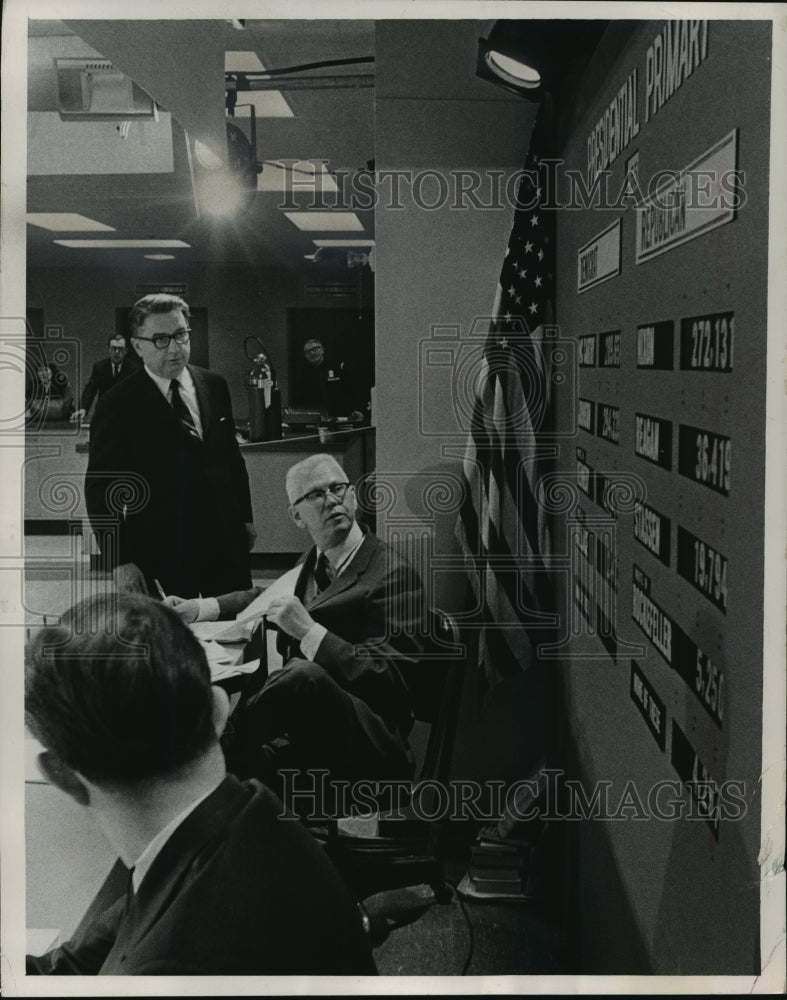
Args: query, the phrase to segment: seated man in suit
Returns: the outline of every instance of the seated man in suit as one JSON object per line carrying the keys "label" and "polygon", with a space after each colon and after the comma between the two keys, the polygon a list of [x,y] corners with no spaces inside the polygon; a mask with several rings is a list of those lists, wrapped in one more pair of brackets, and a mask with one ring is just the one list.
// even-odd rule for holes
{"label": "seated man in suit", "polygon": [[183,975],[274,975],[307,974],[372,975],[376,973],[358,911],[321,848],[266,787],[227,776],[219,740],[228,712],[227,694],[212,686],[204,650],[178,616],[155,600],[135,594],[111,594],[87,599],[67,613],[61,626],[44,629],[32,641],[26,662],[26,713],[29,727],[46,749],[38,761],[49,780],[91,811],[120,857],[70,941],[39,958],[28,957],[28,974]]}
{"label": "seated man in suit", "polygon": [[137,369],[139,365],[135,358],[128,356],[125,337],[121,334],[114,334],[107,341],[108,357],[94,363],[90,377],[82,393],[80,408],[75,411],[71,417],[73,423],[85,418],[89,412],[95,398],[102,395]]}
{"label": "seated man in suit", "polygon": [[[318,453],[291,467],[285,479],[291,517],[297,526],[309,534],[313,544],[289,578],[293,585],[290,593],[276,583],[277,595],[267,607],[266,624],[277,628],[285,667],[270,674],[261,689],[232,717],[236,732],[227,764],[239,774],[254,774],[278,789],[276,772],[284,766],[301,770],[327,768],[333,777],[347,780],[409,778],[412,772],[412,757],[407,740],[413,721],[410,693],[400,670],[412,667],[423,649],[424,596],[420,579],[407,561],[357,523],[355,493],[339,463],[330,456]],[[234,617],[261,592],[255,589],[201,600],[168,599],[185,620]]]}

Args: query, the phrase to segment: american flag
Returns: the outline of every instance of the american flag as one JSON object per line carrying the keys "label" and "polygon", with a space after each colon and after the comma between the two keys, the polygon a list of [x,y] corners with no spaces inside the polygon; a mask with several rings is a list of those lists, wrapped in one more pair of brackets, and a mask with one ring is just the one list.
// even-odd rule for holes
{"label": "american flag", "polygon": [[463,463],[467,489],[457,526],[457,536],[464,555],[479,617],[479,679],[490,688],[504,677],[527,669],[534,663],[538,644],[549,640],[551,591],[548,573],[550,542],[547,517],[534,496],[545,453],[539,446],[539,433],[548,429],[550,374],[541,348],[544,325],[551,321],[555,263],[553,211],[544,209],[546,168],[542,161],[545,110],[542,106],[531,137],[530,150],[518,190],[513,226],[504,259],[488,334],[479,357],[469,437]]}

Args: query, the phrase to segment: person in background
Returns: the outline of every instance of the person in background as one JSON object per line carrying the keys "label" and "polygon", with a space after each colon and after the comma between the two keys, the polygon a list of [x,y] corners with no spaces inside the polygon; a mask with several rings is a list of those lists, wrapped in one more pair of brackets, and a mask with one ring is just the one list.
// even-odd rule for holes
{"label": "person in background", "polygon": [[[279,790],[277,773],[284,766],[306,771],[323,767],[339,779],[409,779],[413,762],[407,738],[413,723],[411,695],[403,673],[415,667],[424,647],[425,597],[420,578],[407,560],[357,523],[355,492],[338,462],[331,455],[315,454],[292,466],[285,477],[291,519],[314,543],[293,571],[273,584],[265,623],[277,629],[283,668],[271,673],[262,687],[232,716],[235,735],[227,747],[229,768],[242,775],[253,774]],[[174,596],[167,599],[185,621],[235,617],[261,593],[258,588],[209,599],[183,601]]]}
{"label": "person in background", "polygon": [[84,419],[87,415],[96,396],[100,396],[140,367],[135,358],[128,355],[125,337],[119,333],[108,338],[108,357],[94,363],[90,377],[83,390],[80,406],[70,418],[74,422]]}
{"label": "person in background", "polygon": [[40,957],[27,956],[27,974],[136,975],[375,975],[376,971],[358,910],[322,849],[301,824],[288,815],[270,790],[254,781],[242,782],[227,774],[219,740],[228,712],[227,694],[212,685],[203,647],[176,615],[159,602],[137,594],[105,594],[85,600],[66,613],[61,625],[40,630],[29,646],[25,669],[26,717],[30,730],[44,747],[38,764],[49,781],[90,812],[119,857],[70,941]]}
{"label": "person in background", "polygon": [[137,301],[130,314],[131,340],[144,365],[100,398],[92,419],[85,493],[88,514],[104,560],[104,568],[113,571],[119,586],[192,596],[251,586],[249,551],[255,539],[247,470],[237,442],[228,386],[223,377],[190,364],[189,306],[181,298],[166,294],[154,294]]}
{"label": "person in background", "polygon": [[322,342],[315,337],[306,341],[303,346],[304,359],[310,367],[313,382],[312,390],[322,409],[332,418],[350,418],[354,423],[363,420],[368,409],[368,388],[363,385],[363,381],[344,360],[328,358]]}
{"label": "person in background", "polygon": [[37,368],[27,387],[26,414],[28,421],[63,421],[70,417],[74,404],[73,392],[66,375],[53,364],[42,363]]}

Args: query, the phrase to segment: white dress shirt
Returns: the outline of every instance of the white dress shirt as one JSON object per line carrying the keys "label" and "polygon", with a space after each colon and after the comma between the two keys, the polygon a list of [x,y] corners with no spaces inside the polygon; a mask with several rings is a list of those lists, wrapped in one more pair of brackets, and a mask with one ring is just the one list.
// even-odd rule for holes
{"label": "white dress shirt", "polygon": [[[179,394],[190,413],[195,426],[201,439],[203,438],[203,431],[194,381],[187,367],[183,370],[178,378],[179,386]],[[146,364],[144,369],[152,379],[164,396],[171,407],[172,401],[172,395],[170,385],[171,379],[163,378],[152,371]]]}
{"label": "white dress shirt", "polygon": [[223,779],[223,776],[215,786],[190,804],[155,835],[133,865],[132,880],[132,891],[136,894],[145,875],[152,865],[155,859],[175,831],[196,808],[203,801],[214,792]]}

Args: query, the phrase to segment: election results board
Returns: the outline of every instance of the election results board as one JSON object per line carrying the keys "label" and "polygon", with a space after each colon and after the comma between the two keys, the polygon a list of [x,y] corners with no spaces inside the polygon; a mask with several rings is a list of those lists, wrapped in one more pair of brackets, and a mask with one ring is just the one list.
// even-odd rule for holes
{"label": "election results board", "polygon": [[582,906],[585,927],[604,949],[606,894],[617,879],[655,973],[748,974],[759,970],[759,876],[763,642],[764,452],[770,97],[770,24],[759,22],[655,21],[637,24],[611,49],[603,42],[581,87],[559,170],[556,316],[561,336],[576,343],[576,378],[556,392],[557,423],[564,433],[558,466],[575,499],[553,543],[571,568],[559,578],[567,709],[587,796],[605,782],[629,796],[620,821],[605,824],[610,870],[594,862]]}

